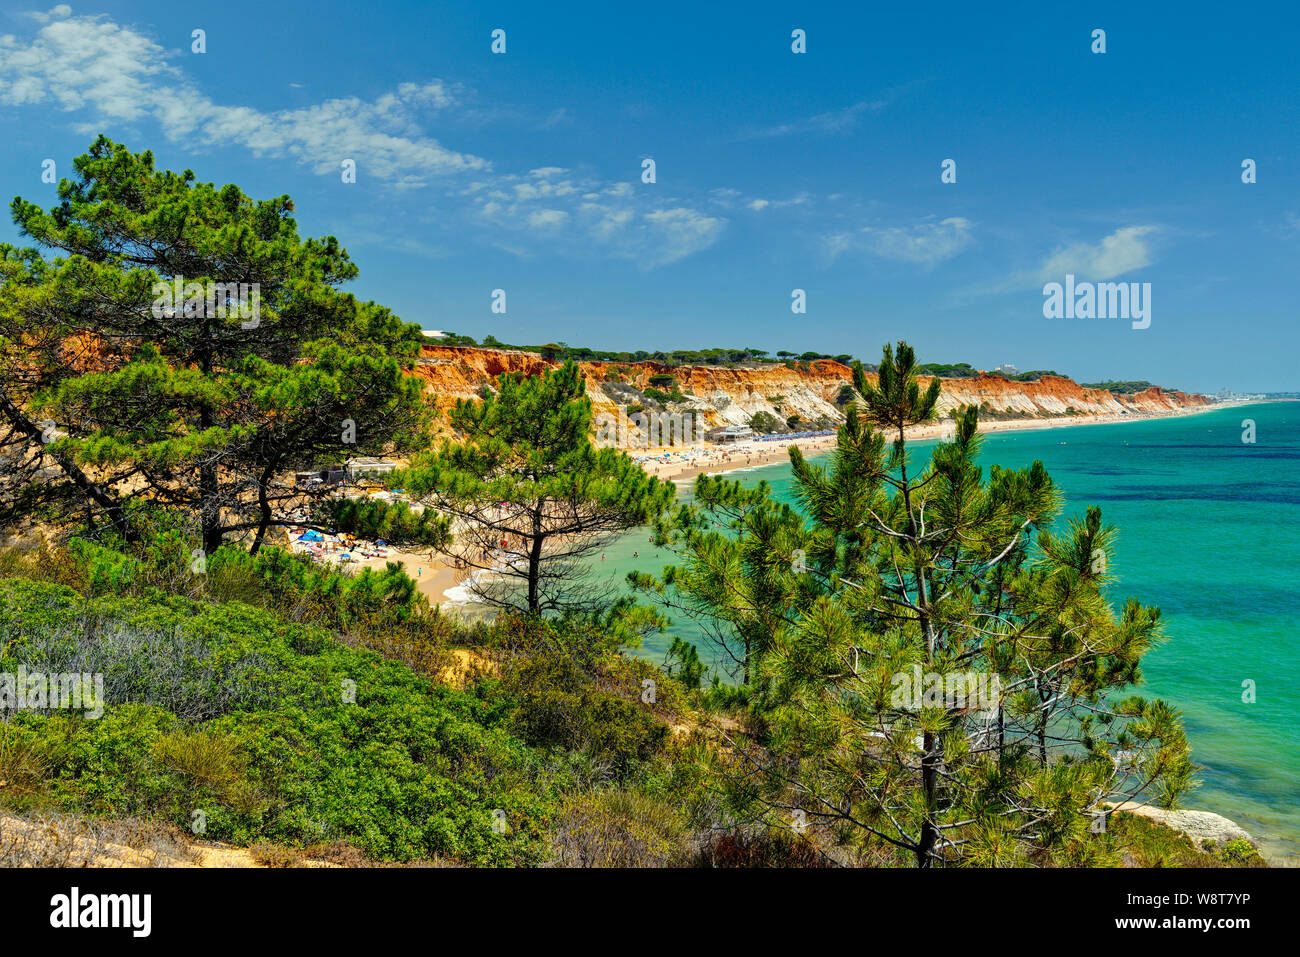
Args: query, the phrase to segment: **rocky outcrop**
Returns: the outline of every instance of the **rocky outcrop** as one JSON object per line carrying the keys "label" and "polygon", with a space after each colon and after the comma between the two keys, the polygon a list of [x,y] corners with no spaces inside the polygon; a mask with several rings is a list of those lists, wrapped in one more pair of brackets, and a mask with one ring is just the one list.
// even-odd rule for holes
{"label": "rocky outcrop", "polygon": [[[842,419],[842,409],[835,401],[842,387],[852,381],[850,368],[833,360],[815,360],[796,368],[768,362],[740,367],[670,366],[651,361],[629,363],[579,362],[596,414],[616,414],[622,398],[649,387],[652,375],[672,374],[687,401],[680,408],[693,410],[709,425],[746,424],[755,413],[768,412],[783,421],[796,414],[805,422]],[[1206,397],[1153,387],[1131,395],[1081,387],[1071,379],[1050,375],[1033,382],[1014,382],[998,374],[983,374],[972,378],[944,379],[940,407],[944,414],[961,405],[974,404],[999,417],[1045,418],[1054,416],[1159,413],[1208,404]],[[462,398],[474,398],[502,372],[518,372],[533,376],[560,363],[529,352],[431,345],[424,347],[417,370],[440,408]]]}
{"label": "rocky outcrop", "polygon": [[1119,804],[1109,805],[1116,811],[1124,811],[1147,817],[1184,834],[1202,847],[1210,844],[1221,845],[1233,840],[1242,839],[1257,847],[1257,843],[1251,835],[1233,821],[1212,812],[1189,810],[1169,810],[1147,805],[1141,805],[1130,801]]}

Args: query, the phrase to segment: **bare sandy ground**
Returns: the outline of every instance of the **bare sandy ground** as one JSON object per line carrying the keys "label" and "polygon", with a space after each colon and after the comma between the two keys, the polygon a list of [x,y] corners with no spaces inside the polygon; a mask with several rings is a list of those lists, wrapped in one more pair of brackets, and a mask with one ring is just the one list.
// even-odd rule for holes
{"label": "bare sandy ground", "polygon": [[[186,868],[260,868],[272,866],[252,849],[190,837],[184,833],[138,822],[66,817],[25,819],[0,812],[0,854],[11,866],[56,867],[145,868],[169,867]],[[310,858],[302,853],[280,848],[275,856],[297,867],[334,868],[338,864]]]}

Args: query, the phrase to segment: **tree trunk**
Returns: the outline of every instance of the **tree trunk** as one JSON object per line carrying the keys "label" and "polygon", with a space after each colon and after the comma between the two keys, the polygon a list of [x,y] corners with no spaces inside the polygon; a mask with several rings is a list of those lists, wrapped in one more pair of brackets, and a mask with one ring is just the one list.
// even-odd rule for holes
{"label": "tree trunk", "polygon": [[[202,544],[204,553],[210,555],[221,546],[223,538],[221,523],[219,492],[219,481],[216,463],[206,458],[201,466],[199,479]],[[202,328],[204,342],[198,353],[198,364],[205,377],[211,377],[213,369],[210,323],[205,321]],[[204,401],[200,409],[199,424],[202,432],[215,426],[215,415],[210,404]]]}
{"label": "tree trunk", "polygon": [[[935,754],[935,735],[928,731],[923,734],[923,753],[921,765],[923,795],[926,809],[916,850],[917,866],[923,868],[931,867],[931,854],[939,834],[935,821],[938,802],[938,758]],[[912,561],[917,593],[918,622],[926,641],[926,668],[933,665],[936,650],[937,638],[930,616],[928,580],[923,562],[917,557]],[[907,515],[908,531],[906,538],[914,547],[920,544],[920,530],[915,518],[910,493],[910,483],[904,463],[900,470],[901,490]],[[898,443],[901,454],[905,455],[905,425],[900,421]]]}
{"label": "tree trunk", "polygon": [[41,429],[16,406],[8,396],[0,395],[0,409],[14,426],[18,430],[42,446],[42,451],[53,459],[74,484],[92,501],[103,509],[110,521],[123,535],[129,543],[138,539],[138,533],[127,518],[119,502],[107,491],[91,480],[70,456],[51,450],[44,445]]}
{"label": "tree trunk", "polygon": [[923,737],[922,779],[926,812],[921,828],[916,853],[918,867],[927,868],[931,866],[931,853],[937,840],[938,832],[934,822],[937,800],[937,759],[932,753],[935,746],[935,739],[932,732],[926,732]]}
{"label": "tree trunk", "polygon": [[528,609],[530,614],[537,614],[540,609],[539,582],[544,538],[542,531],[542,511],[544,503],[540,499],[533,510],[533,528],[529,556],[528,583]]}
{"label": "tree trunk", "polygon": [[268,498],[267,485],[273,474],[272,470],[269,466],[263,473],[259,482],[258,496],[259,512],[259,524],[252,544],[249,551],[250,556],[257,554],[263,542],[264,537],[273,517]]}
{"label": "tree trunk", "polygon": [[200,467],[200,483],[202,538],[204,553],[210,555],[222,545],[223,535],[220,518],[219,488],[216,468],[215,464],[206,463]]}

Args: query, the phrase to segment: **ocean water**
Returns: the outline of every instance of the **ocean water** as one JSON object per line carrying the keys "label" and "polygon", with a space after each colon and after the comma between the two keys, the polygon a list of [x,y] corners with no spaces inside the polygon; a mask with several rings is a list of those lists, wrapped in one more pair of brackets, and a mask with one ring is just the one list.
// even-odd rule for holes
{"label": "ocean water", "polygon": [[[1143,695],[1162,698],[1182,711],[1203,785],[1183,800],[1186,807],[1215,811],[1238,822],[1263,842],[1270,859],[1297,861],[1300,850],[1300,628],[1300,403],[1260,403],[1181,417],[986,435],[981,462],[1019,468],[1041,459],[1066,499],[1062,520],[1095,503],[1120,533],[1107,567],[1117,580],[1109,591],[1115,605],[1130,595],[1162,609],[1168,640],[1145,657]],[[594,569],[618,589],[627,570],[659,571],[673,556],[652,546],[643,532],[612,543]],[[636,653],[661,661],[673,634],[697,643],[702,657],[709,661],[710,651],[696,624],[679,615],[669,633],[649,639]],[[776,495],[789,500],[790,472],[787,463],[729,473],[749,485],[766,479]],[[1255,443],[1243,442],[1245,419],[1255,422]],[[935,443],[919,442],[912,446],[917,462]],[[1245,682],[1253,682],[1255,702],[1244,702]]]}

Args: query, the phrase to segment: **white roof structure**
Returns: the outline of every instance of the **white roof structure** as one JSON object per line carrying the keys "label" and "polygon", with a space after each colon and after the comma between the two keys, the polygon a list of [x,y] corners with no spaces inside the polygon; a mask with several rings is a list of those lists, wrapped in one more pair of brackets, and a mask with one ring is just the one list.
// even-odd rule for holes
{"label": "white roof structure", "polygon": [[399,463],[387,460],[367,457],[349,459],[346,464],[346,468],[354,474],[385,473],[396,469]]}

